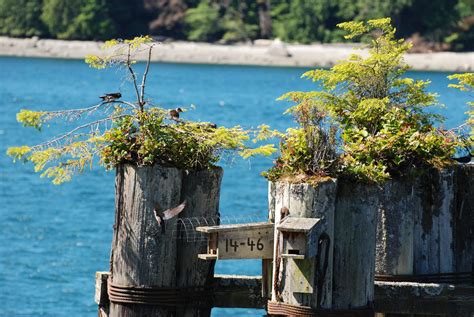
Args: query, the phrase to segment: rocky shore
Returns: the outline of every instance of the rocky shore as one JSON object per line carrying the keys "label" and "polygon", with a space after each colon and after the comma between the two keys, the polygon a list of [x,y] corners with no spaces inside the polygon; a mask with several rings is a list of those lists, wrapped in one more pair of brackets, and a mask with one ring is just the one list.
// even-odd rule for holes
{"label": "rocky shore", "polygon": [[[297,45],[287,44],[277,40],[258,40],[251,44],[223,45],[215,44],[187,42],[167,42],[162,44],[153,51],[152,61],[185,63],[275,66],[313,67],[330,67],[353,52],[357,45],[351,44],[329,44]],[[68,41],[32,38],[28,39],[20,39],[4,37],[0,37],[0,56],[40,57],[51,58],[82,59],[88,54],[100,55],[104,53],[100,49],[102,42],[84,41]],[[474,72],[474,52],[459,53],[449,52],[438,52],[436,53],[414,53],[406,55],[406,61],[414,70],[460,72]],[[357,53],[365,54],[364,50],[356,50]]]}

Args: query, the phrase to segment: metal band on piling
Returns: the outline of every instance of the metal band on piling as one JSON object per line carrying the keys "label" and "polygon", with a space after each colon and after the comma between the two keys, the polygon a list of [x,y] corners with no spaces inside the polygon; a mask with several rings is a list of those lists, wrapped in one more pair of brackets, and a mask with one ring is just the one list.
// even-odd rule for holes
{"label": "metal band on piling", "polygon": [[129,304],[156,305],[156,306],[173,307],[185,304],[190,304],[194,306],[198,303],[202,304],[198,306],[209,306],[205,304],[210,300],[212,294],[208,288],[204,287],[185,287],[181,288],[171,287],[165,287],[121,286],[108,283],[108,294],[110,302]]}
{"label": "metal band on piling", "polygon": [[393,275],[385,274],[387,275],[377,274],[375,276],[375,280],[385,282],[407,282],[430,283],[438,283],[461,284],[474,284],[474,271],[472,272],[463,272],[447,273],[425,274],[401,275]]}
{"label": "metal band on piling", "polygon": [[314,309],[310,307],[306,306],[302,306],[294,305],[278,302],[268,301],[267,306],[268,315],[302,316],[300,317],[373,317],[375,313],[373,307],[366,307],[356,308],[348,310],[330,309]]}

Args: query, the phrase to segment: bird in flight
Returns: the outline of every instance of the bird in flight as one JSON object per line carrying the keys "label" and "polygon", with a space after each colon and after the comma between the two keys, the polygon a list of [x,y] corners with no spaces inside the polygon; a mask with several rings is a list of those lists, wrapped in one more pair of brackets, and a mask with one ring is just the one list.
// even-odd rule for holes
{"label": "bird in flight", "polygon": [[116,100],[117,99],[121,98],[121,96],[122,96],[120,92],[115,92],[117,93],[107,93],[101,96],[98,97],[101,98],[103,102],[111,102]]}
{"label": "bird in flight", "polygon": [[155,204],[155,207],[153,211],[154,213],[155,218],[158,224],[158,226],[162,227],[162,232],[166,231],[165,230],[164,221],[172,218],[178,215],[184,209],[186,205],[186,201],[183,201],[181,204],[173,208],[168,209],[162,212],[160,210],[161,208],[159,204]]}
{"label": "bird in flight", "polygon": [[184,111],[182,109],[178,107],[178,108],[170,110],[169,113],[170,116],[172,120],[179,121],[179,117],[180,115],[178,114]]}

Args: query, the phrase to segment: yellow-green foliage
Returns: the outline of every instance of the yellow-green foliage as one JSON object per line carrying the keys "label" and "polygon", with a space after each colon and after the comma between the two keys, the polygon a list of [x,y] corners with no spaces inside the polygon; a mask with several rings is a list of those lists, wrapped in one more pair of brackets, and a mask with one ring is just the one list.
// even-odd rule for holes
{"label": "yellow-green foliage", "polygon": [[[168,110],[148,105],[144,97],[144,89],[137,84],[137,74],[133,69],[132,54],[145,45],[151,55],[152,39],[146,36],[123,41],[115,40],[107,41],[104,45],[104,49],[114,48],[114,54],[103,57],[95,56],[87,56],[86,61],[90,66],[101,69],[116,64],[124,64],[131,75],[137,98],[133,103],[123,100],[106,100],[95,106],[80,109],[52,111],[40,111],[20,110],[16,119],[25,126],[30,126],[40,129],[44,123],[54,119],[62,119],[66,122],[86,116],[100,109],[106,112],[105,117],[78,126],[66,133],[39,145],[8,148],[7,154],[15,159],[32,162],[36,172],[41,172],[42,177],[52,178],[54,184],[58,184],[71,180],[72,176],[83,171],[86,166],[91,166],[99,158],[101,164],[108,168],[113,168],[119,164],[128,163],[140,166],[158,164],[176,167],[182,169],[203,169],[210,168],[217,163],[225,152],[236,152],[246,158],[256,155],[270,155],[276,151],[273,145],[265,145],[254,148],[247,147],[245,143],[249,140],[251,134],[256,134],[256,141],[260,140],[259,136],[271,133],[267,126],[262,126],[258,131],[247,131],[238,126],[230,128],[219,127],[208,122],[192,122],[181,119],[177,120],[170,117]],[[146,80],[146,71],[142,78],[142,85]]]}
{"label": "yellow-green foliage", "polygon": [[[469,92],[474,93],[474,73],[464,73],[462,74],[454,74],[447,77],[451,80],[456,80],[459,82],[456,84],[449,84],[449,87],[455,88],[460,90]],[[474,147],[474,100],[467,103],[470,107],[470,109],[467,113],[468,115],[467,124],[470,128],[469,142],[471,147]]]}
{"label": "yellow-green foliage", "polygon": [[22,108],[18,114],[17,114],[16,118],[18,122],[23,123],[23,126],[28,127],[33,127],[39,130],[40,130],[42,125],[44,121],[44,117],[46,114],[46,112],[40,111],[34,111],[23,109]]}
{"label": "yellow-green foliage", "polygon": [[96,55],[86,55],[85,61],[90,67],[98,69],[102,69],[119,64],[128,64],[126,63],[134,64],[136,61],[129,59],[130,55],[134,54],[139,48],[148,45],[153,45],[153,39],[149,36],[140,36],[132,39],[126,40],[120,40],[114,39],[106,41],[102,46],[101,49],[105,51],[109,52],[109,54],[100,56]]}
{"label": "yellow-green foliage", "polygon": [[[343,175],[370,182],[381,182],[391,177],[409,174],[419,168],[444,167],[452,163],[451,158],[459,144],[457,137],[450,132],[434,127],[442,118],[425,112],[424,108],[437,104],[435,95],[425,91],[430,82],[402,77],[408,69],[403,60],[403,54],[410,48],[410,44],[395,38],[395,29],[391,26],[389,18],[361,22],[347,22],[337,25],[347,32],[346,38],[350,39],[362,36],[374,36],[369,45],[368,56],[364,57],[356,54],[329,69],[319,69],[306,72],[303,77],[319,83],[324,91],[290,92],[279,98],[296,103],[286,111],[293,114],[301,125],[301,129],[289,131],[281,146],[281,156],[267,175],[271,179],[281,177],[286,174],[305,173],[311,175],[318,169],[309,169],[310,156],[314,154],[314,150],[309,150],[310,140],[309,126],[318,131],[320,138],[328,137],[329,141],[324,143],[329,148],[327,152],[331,154],[335,146],[343,151],[337,159],[337,167],[331,159],[331,155],[324,157],[328,161],[319,167],[333,175]],[[338,135],[336,145],[332,141],[332,135]],[[337,129],[336,133],[331,133],[331,129]]]}

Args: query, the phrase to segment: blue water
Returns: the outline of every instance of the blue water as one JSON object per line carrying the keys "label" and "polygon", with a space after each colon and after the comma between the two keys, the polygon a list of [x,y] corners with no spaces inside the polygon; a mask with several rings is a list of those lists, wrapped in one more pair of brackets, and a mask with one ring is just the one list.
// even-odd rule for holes
{"label": "blue water", "polygon": [[[114,218],[114,174],[98,167],[61,186],[56,186],[34,173],[31,166],[12,163],[5,153],[8,146],[38,143],[62,130],[55,125],[41,133],[23,128],[15,121],[15,114],[22,108],[39,109],[60,109],[80,107],[97,104],[99,94],[120,90],[125,97],[133,97],[132,91],[121,81],[121,72],[92,70],[80,61],[20,58],[0,58],[0,306],[0,316],[96,316],[97,307],[94,300],[95,271],[107,271]],[[171,64],[153,64],[147,87],[148,97],[166,108],[196,104],[197,110],[183,114],[185,118],[207,120],[227,126],[240,124],[249,129],[265,122],[276,128],[282,129],[292,124],[290,118],[282,115],[286,103],[274,101],[278,96],[290,90],[307,90],[312,88],[312,83],[298,78],[304,69]],[[254,214],[264,218],[267,211],[266,200],[267,182],[258,174],[271,166],[271,158],[260,158],[246,161],[237,158],[226,160],[221,199],[221,215]],[[448,88],[447,73],[410,73],[415,78],[432,79],[431,89],[440,94],[440,101],[448,106],[438,111],[447,116],[446,127],[453,127],[462,123],[466,118],[468,96]],[[260,275],[259,261],[219,261],[216,267],[217,273]],[[241,309],[213,309],[213,316],[261,316],[264,311]]]}

